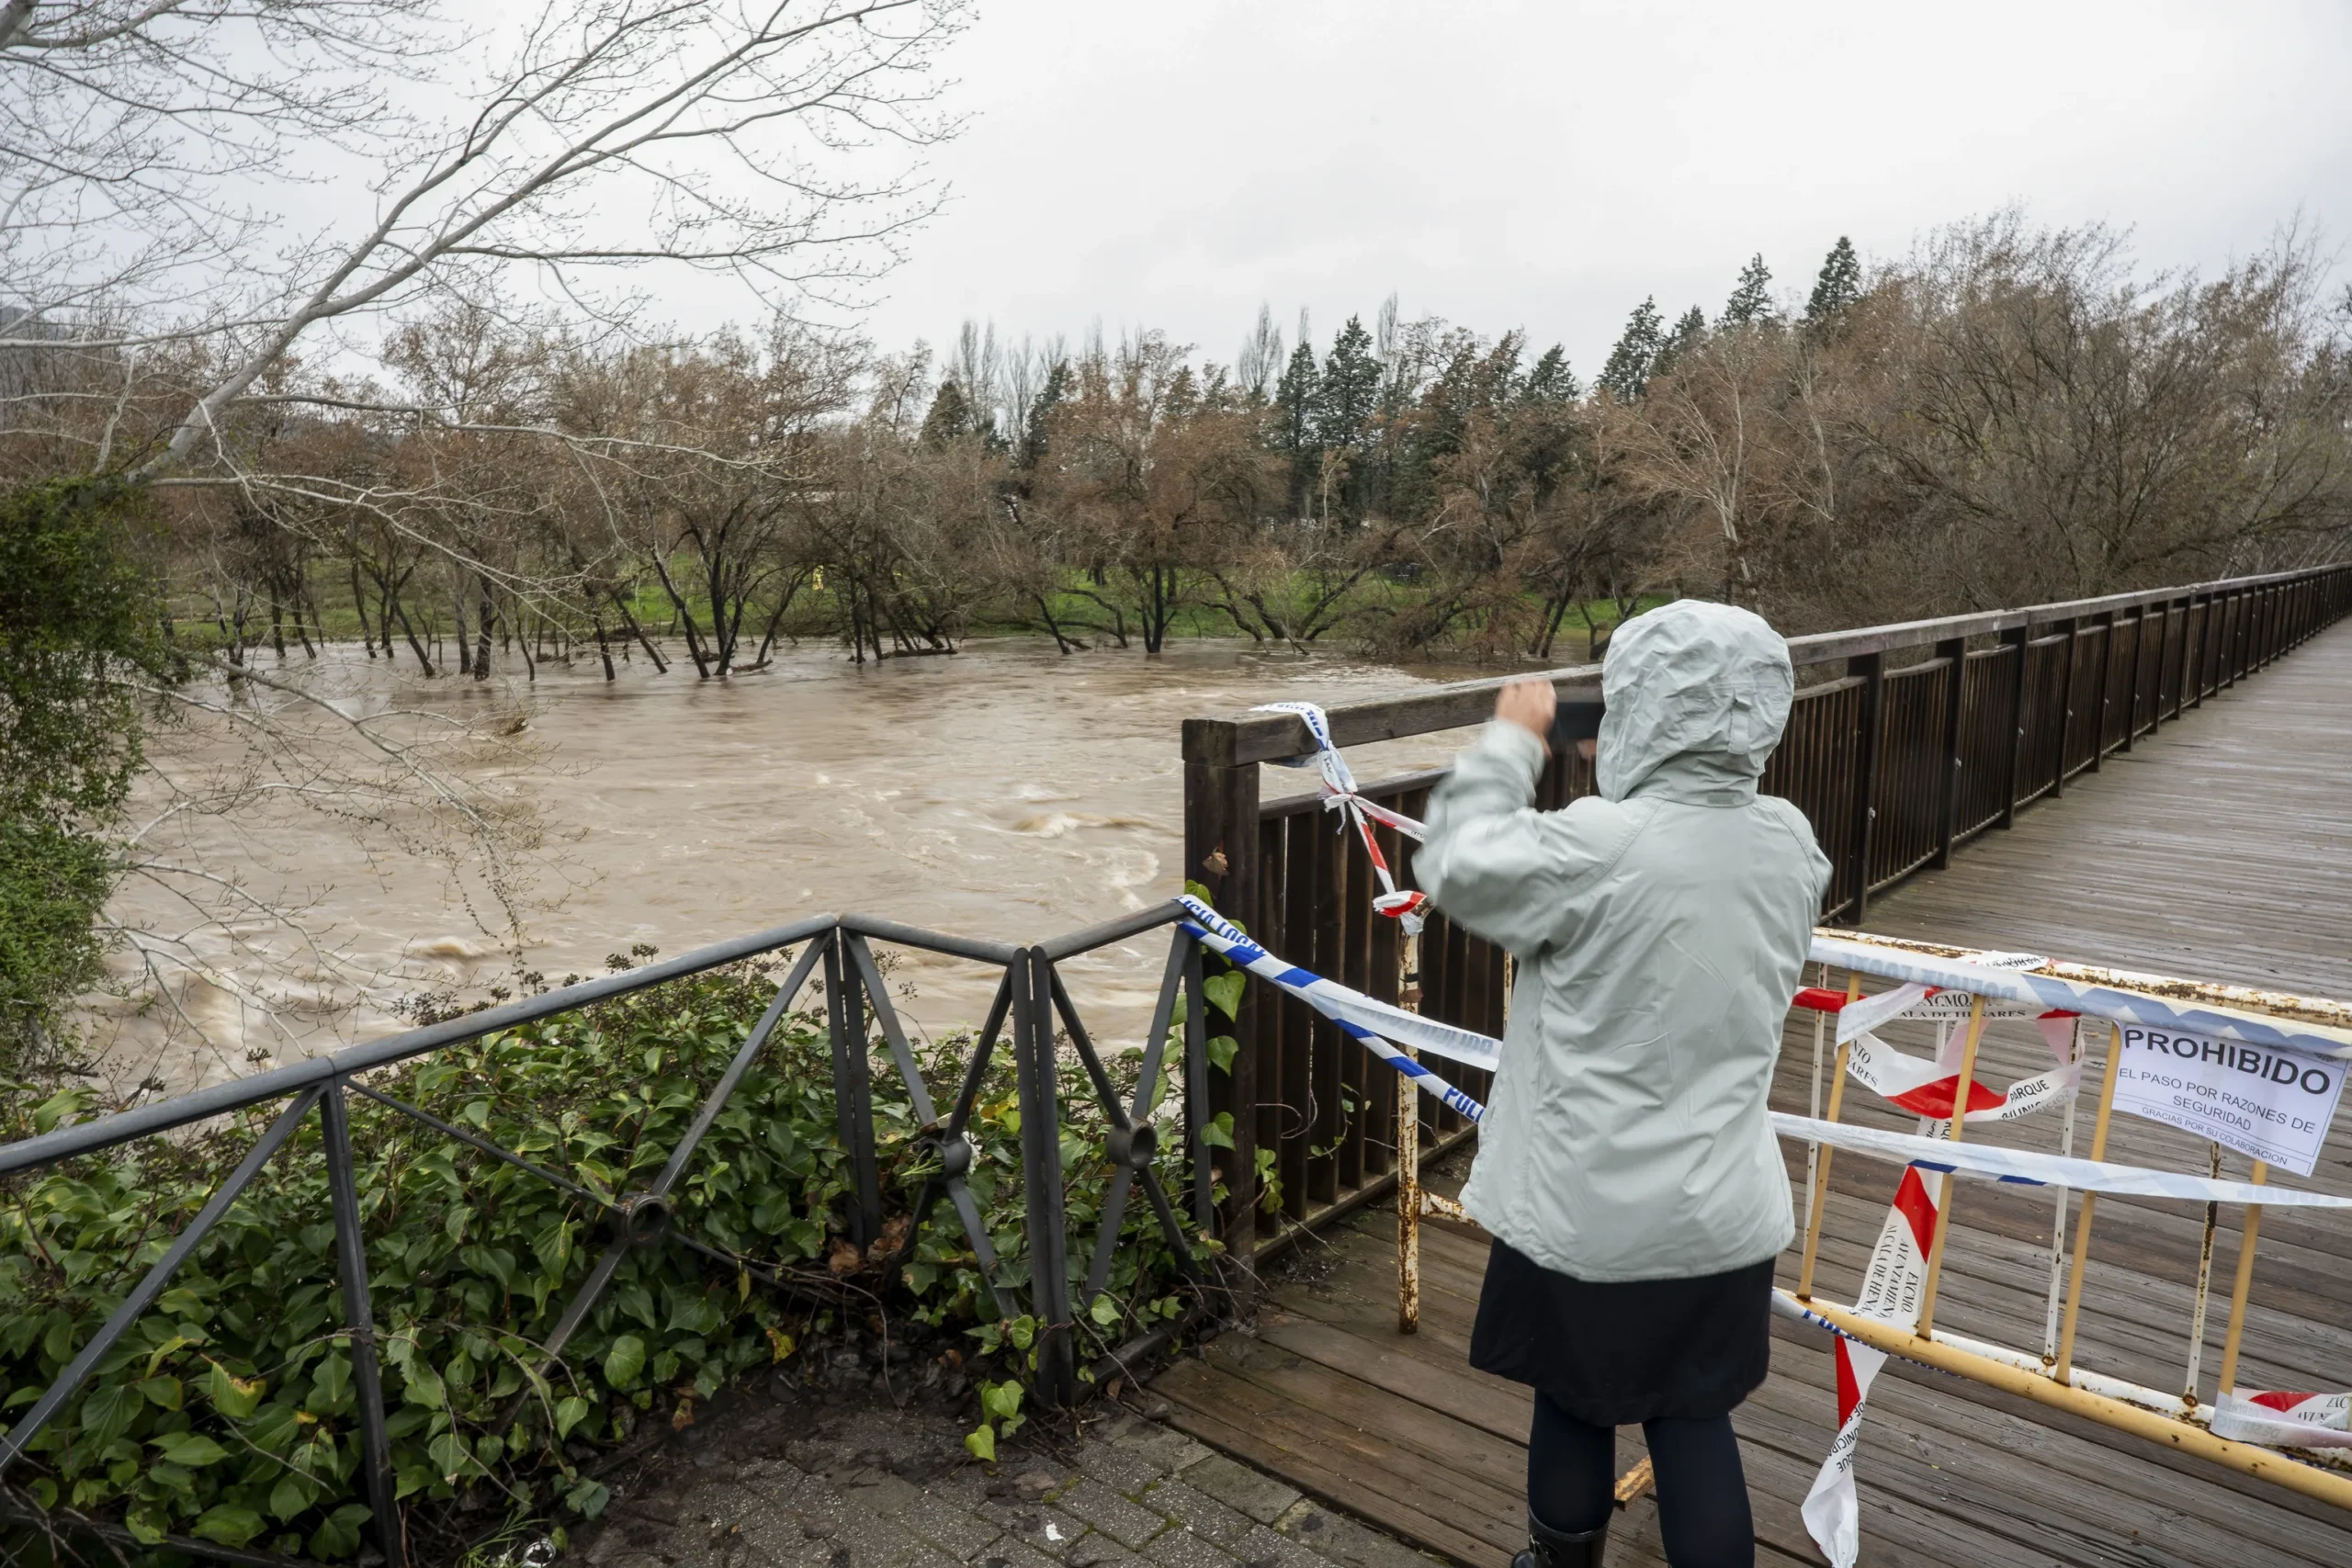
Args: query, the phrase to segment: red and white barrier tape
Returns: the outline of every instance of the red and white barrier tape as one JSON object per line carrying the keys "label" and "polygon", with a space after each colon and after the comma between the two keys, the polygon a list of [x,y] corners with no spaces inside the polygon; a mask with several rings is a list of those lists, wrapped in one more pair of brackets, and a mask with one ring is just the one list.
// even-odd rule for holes
{"label": "red and white barrier tape", "polygon": [[[1888,1358],[1885,1352],[1839,1334],[1833,1338],[1838,1419],[1838,1435],[1801,1507],[1802,1517],[1834,1568],[1853,1568],[1859,1551],[1860,1517],[1853,1467],[1861,1420],[1872,1382]],[[1938,1209],[1917,1170],[1906,1168],[1872,1253],[1854,1313],[1907,1328],[1917,1327]]]}
{"label": "red and white barrier tape", "polygon": [[[1302,701],[1261,705],[1250,711],[1288,713],[1303,720],[1319,748],[1311,761],[1320,770],[1325,809],[1337,810],[1356,829],[1383,890],[1371,900],[1376,912],[1397,919],[1408,934],[1419,931],[1425,919],[1427,895],[1417,889],[1399,889],[1371,826],[1377,822],[1418,841],[1426,836],[1422,823],[1363,797],[1344,759],[1332,741],[1327,716],[1318,705]],[[1278,766],[1304,767],[1309,759],[1283,760]]]}
{"label": "red and white barrier tape", "polygon": [[[1950,1025],[1966,1021],[1975,998],[1912,982],[1874,996],[1849,999],[1843,994],[1816,987],[1801,987],[1792,1005],[1835,1015],[1837,1042],[1848,1047],[1848,1075],[1895,1105],[1927,1118],[1949,1121],[1958,1091],[1961,1037],[1956,1032],[1947,1035],[1947,1050],[1933,1063],[1899,1052],[1871,1032],[1879,1025],[1898,1018],[1921,1019]],[[1989,1001],[1983,1010],[1984,1019],[2032,1017],[2059,1066],[2052,1071],[2018,1080],[2003,1091],[1972,1078],[1967,1122],[2010,1122],[2066,1099],[2079,1089],[2081,1071],[2074,1058],[2073,1035],[2079,1015],[2067,1010],[2041,1010],[2015,1001]]]}
{"label": "red and white barrier tape", "polygon": [[2209,1427],[2215,1436],[2265,1446],[2312,1449],[2352,1449],[2352,1393],[2308,1393],[2272,1391],[2243,1393],[2224,1391],[2217,1400]]}

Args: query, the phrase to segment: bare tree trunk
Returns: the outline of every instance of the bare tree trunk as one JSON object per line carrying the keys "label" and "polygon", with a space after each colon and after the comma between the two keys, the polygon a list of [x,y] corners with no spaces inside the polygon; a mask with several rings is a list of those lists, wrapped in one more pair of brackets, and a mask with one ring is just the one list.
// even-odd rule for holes
{"label": "bare tree trunk", "polygon": [[699,678],[708,679],[713,672],[704,649],[698,627],[672,580],[660,552],[652,554],[656,571],[673,607],[673,623],[682,620],[690,655],[695,665]]}
{"label": "bare tree trunk", "polygon": [[395,597],[392,601],[392,611],[397,615],[403,632],[425,676],[431,679],[436,672],[434,663],[420,641],[402,606]]}
{"label": "bare tree trunk", "polygon": [[463,585],[453,585],[453,609],[455,616],[455,639],[460,673],[470,676],[473,669]]}
{"label": "bare tree trunk", "polygon": [[609,682],[616,680],[616,673],[601,616],[594,616],[594,634],[605,673],[605,677]]}
{"label": "bare tree trunk", "polygon": [[657,673],[666,673],[667,663],[635,619],[626,602],[616,588],[610,593],[626,625],[654,663]]}
{"label": "bare tree trunk", "polygon": [[[368,655],[372,661],[377,656],[374,630],[368,615],[361,581],[357,557],[355,552],[348,560],[353,605],[361,626]],[[387,627],[386,654],[390,655],[389,627]]]}
{"label": "bare tree trunk", "polygon": [[[492,586],[487,577],[478,574],[477,579],[479,612],[478,635],[473,669],[473,678],[478,682],[487,681],[490,672],[492,628],[495,614]],[[463,625],[461,616],[459,637],[463,637]]]}
{"label": "bare tree trunk", "polygon": [[303,602],[298,593],[292,604],[294,628],[308,659],[315,660],[317,656],[306,626]]}
{"label": "bare tree trunk", "polygon": [[[534,656],[528,627],[511,627],[509,646],[518,648],[526,668],[526,682],[535,685],[537,660]],[[511,622],[524,612],[518,600],[514,607],[514,614],[507,618]]]}

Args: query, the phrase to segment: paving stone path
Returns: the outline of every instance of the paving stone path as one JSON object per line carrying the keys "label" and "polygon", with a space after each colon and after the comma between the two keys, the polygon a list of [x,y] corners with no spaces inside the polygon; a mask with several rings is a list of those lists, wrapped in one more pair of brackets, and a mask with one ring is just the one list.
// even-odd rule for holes
{"label": "paving stone path", "polygon": [[659,1463],[616,1497],[599,1527],[582,1534],[572,1558],[594,1568],[1434,1568],[1434,1560],[1303,1496],[1298,1491],[1132,1412],[1108,1405],[1086,1416],[1077,1435],[1006,1452],[997,1466],[982,1466],[964,1455],[962,1425],[942,1413],[870,1405],[847,1411],[780,1405],[684,1432]]}

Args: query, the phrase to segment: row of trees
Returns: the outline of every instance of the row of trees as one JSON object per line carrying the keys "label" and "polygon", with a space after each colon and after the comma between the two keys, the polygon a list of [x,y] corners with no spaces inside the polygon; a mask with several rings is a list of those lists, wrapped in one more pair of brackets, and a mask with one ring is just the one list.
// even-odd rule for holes
{"label": "row of trees", "polygon": [[[177,605],[235,661],[340,633],[428,674],[488,675],[494,654],[683,662],[707,679],[762,667],[783,638],[835,637],[858,660],[951,651],[974,630],[1029,628],[1072,650],[1104,645],[1154,651],[1185,627],[1299,646],[1342,640],[1386,653],[1557,659],[1646,595],[1694,592],[1754,605],[1790,631],[2056,598],[2309,562],[2341,551],[2352,519],[2352,317],[2323,297],[2311,247],[2289,239],[2214,279],[2140,276],[2107,231],[2041,231],[2011,213],[1952,228],[1868,275],[1841,238],[1803,303],[1780,301],[1758,256],[1712,321],[1695,306],[1668,331],[1652,300],[1637,308],[1592,389],[1580,386],[1562,352],[1382,308],[1369,329],[1351,317],[1318,353],[1303,318],[1290,344],[1264,311],[1228,367],[1158,334],[1010,349],[969,324],[945,352],[895,355],[782,319],[765,333],[619,344],[563,319],[454,299],[401,324],[368,375],[316,375],[290,358],[214,422],[209,458],[167,479],[165,543]],[[35,429],[4,447],[22,477],[64,468],[94,444],[133,459],[175,437],[176,412],[216,369],[199,353],[129,376],[113,354],[62,345],[11,360]]]}

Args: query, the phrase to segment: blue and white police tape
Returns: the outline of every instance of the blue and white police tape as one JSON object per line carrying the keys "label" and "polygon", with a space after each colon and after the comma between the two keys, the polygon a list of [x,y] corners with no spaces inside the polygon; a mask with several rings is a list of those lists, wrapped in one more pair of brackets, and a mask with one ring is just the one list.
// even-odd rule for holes
{"label": "blue and white police tape", "polygon": [[[1194,918],[1184,922],[1183,930],[1238,966],[1278,985],[1329,1018],[1347,1035],[1450,1109],[1474,1121],[1483,1119],[1484,1106],[1366,1026],[1334,1010],[1329,992],[1367,1002],[1371,1000],[1295,966],[1283,964],[1201,902],[1185,896],[1181,901]],[[1491,1059],[1499,1059],[1496,1043],[1465,1031],[1452,1031],[1486,1044]],[[1387,1010],[1407,1020],[1415,1017],[1399,1010]]]}
{"label": "blue and white police tape", "polygon": [[2352,1208],[2352,1197],[2145,1168],[1980,1143],[1959,1143],[1780,1112],[1770,1112],[1775,1132],[1786,1139],[1820,1143],[1860,1155],[1931,1171],[1950,1171],[2006,1183],[2055,1187],[2113,1195],[2276,1207]]}
{"label": "blue and white police tape", "polygon": [[1177,899],[1191,917],[1187,929],[1238,966],[1285,989],[1338,1023],[1487,1071],[1498,1068],[1500,1045],[1494,1039],[1385,1003],[1274,957],[1201,900],[1185,894]]}

